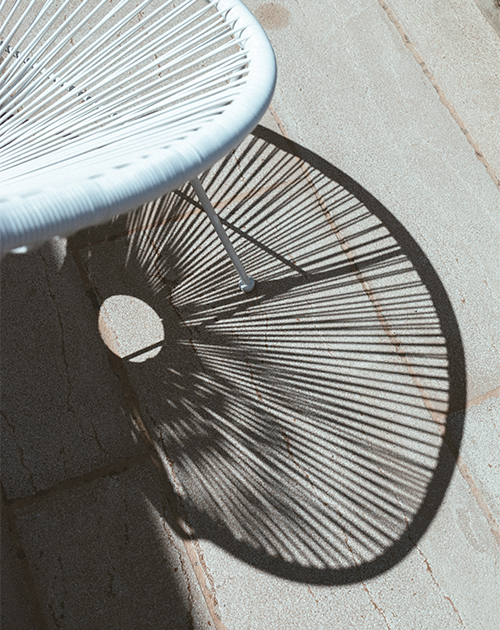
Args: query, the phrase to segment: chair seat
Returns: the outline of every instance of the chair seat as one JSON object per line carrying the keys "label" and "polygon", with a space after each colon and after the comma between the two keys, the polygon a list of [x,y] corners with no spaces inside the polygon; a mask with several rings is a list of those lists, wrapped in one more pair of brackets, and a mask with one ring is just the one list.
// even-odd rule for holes
{"label": "chair seat", "polygon": [[0,80],[0,241],[1,253],[98,223],[133,209],[176,188],[195,177],[235,147],[256,125],[270,102],[277,76],[273,51],[261,27],[239,0],[146,0],[142,2],[98,0],[52,2],[8,0],[2,10]]}

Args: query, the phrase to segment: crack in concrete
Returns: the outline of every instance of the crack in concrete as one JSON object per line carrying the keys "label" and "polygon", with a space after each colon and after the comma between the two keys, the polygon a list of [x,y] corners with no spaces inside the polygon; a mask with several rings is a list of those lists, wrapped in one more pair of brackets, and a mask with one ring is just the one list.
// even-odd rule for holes
{"label": "crack in concrete", "polygon": [[395,13],[384,0],[377,0],[379,4],[386,14],[391,23],[392,23],[401,37],[404,44],[412,54],[414,58],[421,68],[424,74],[436,91],[441,102],[449,112],[452,118],[464,134],[468,142],[473,149],[477,158],[483,165],[497,187],[500,189],[500,179],[469,131],[461,117],[456,109],[448,99],[439,84],[437,80],[416,48],[407,35],[401,22],[397,17]]}
{"label": "crack in concrete", "polygon": [[498,387],[482,395],[470,400],[466,404],[465,410],[456,410],[459,411],[464,411],[470,408],[478,405],[492,398],[500,397],[500,385]]}
{"label": "crack in concrete", "polygon": [[53,497],[70,490],[77,489],[90,482],[118,474],[124,472],[132,467],[145,461],[149,458],[149,453],[143,453],[138,455],[117,460],[107,466],[95,469],[76,477],[69,478],[55,484],[48,489],[42,490],[31,496],[19,497],[12,499],[5,499],[7,505],[13,509],[19,509],[45,501],[49,498]]}
{"label": "crack in concrete", "polygon": [[388,630],[392,630],[391,629],[386,616],[383,610],[378,605],[375,601],[370,591],[365,583],[363,581],[362,585],[369,598],[371,603],[377,612],[383,619]]}
{"label": "crack in concrete", "polygon": [[429,573],[433,581],[436,586],[440,591],[444,599],[448,601],[459,620],[460,624],[465,627],[464,623],[455,605],[449,596],[445,594],[443,589],[435,577],[429,562],[425,555],[418,546],[418,545],[414,543],[409,535],[409,538],[413,545],[416,550],[422,558],[425,564],[427,572]]}
{"label": "crack in concrete", "polygon": [[202,567],[205,580],[204,587],[204,593],[212,617],[215,623],[217,630],[226,630],[226,626],[222,623],[222,618],[216,592],[215,581],[211,572],[206,562],[202,548],[198,540],[192,539],[192,546],[196,553],[200,567]]}
{"label": "crack in concrete", "polygon": [[[187,608],[186,612],[187,624],[187,630],[194,630],[195,626],[194,621],[194,608],[195,602],[194,595],[186,564],[184,558],[175,542],[172,532],[167,526],[167,525],[163,519],[162,524],[165,535],[175,550],[177,555],[177,559],[184,577],[184,584],[186,585],[187,593]],[[174,573],[178,569],[174,568]]]}
{"label": "crack in concrete", "polygon": [[492,27],[496,35],[500,38],[500,0],[475,0],[481,12],[487,20]]}
{"label": "crack in concrete", "polygon": [[[48,267],[47,261],[43,255],[43,251],[40,251],[40,256],[43,261],[48,292],[53,302],[61,333],[61,347],[67,386],[66,405],[68,415],[76,418],[77,415],[71,401],[72,391],[73,390],[70,375],[70,365],[68,359],[66,346],[64,325],[62,316],[59,308],[57,299],[51,286],[51,283],[47,267]],[[64,441],[61,441],[61,447],[60,451],[62,456],[61,458],[65,474],[69,474],[68,465],[67,460],[65,456]]]}
{"label": "crack in concrete", "polygon": [[[318,494],[317,489],[311,480],[310,476],[305,469],[296,460],[293,454],[291,441],[285,432],[283,428],[281,428],[282,437],[285,443],[286,449],[291,461],[302,474],[307,481],[311,487],[313,494],[317,496]],[[321,501],[323,504],[325,502]]]}
{"label": "crack in concrete", "polygon": [[319,600],[315,597],[314,593],[311,588],[310,585],[307,585],[307,589],[309,593],[317,604],[319,604]]}
{"label": "crack in concrete", "polygon": [[14,440],[13,440],[17,451],[19,452],[20,463],[22,467],[26,472],[28,476],[29,481],[34,491],[36,490],[36,484],[31,470],[27,464],[25,460],[25,454],[20,442],[16,437],[16,424],[10,421],[6,414],[0,410],[0,416],[5,424],[11,429]]}
{"label": "crack in concrete", "polygon": [[193,569],[213,623],[216,630],[228,630],[222,621],[217,599],[215,593],[215,588],[213,585],[213,579],[204,559],[203,555],[200,556],[198,552],[202,553],[198,542],[191,538],[189,539],[183,539],[184,545],[189,559]]}
{"label": "crack in concrete", "polygon": [[[378,605],[375,601],[366,583],[364,581],[360,583],[368,596],[371,603],[378,614],[382,617],[387,628],[391,630],[386,616],[383,610]],[[352,557],[355,562],[357,561],[356,555],[349,542],[348,533],[344,530],[344,539],[347,547]]]}
{"label": "crack in concrete", "polygon": [[[425,555],[412,538],[410,532],[410,524],[405,512],[404,507],[401,502],[398,495],[392,490],[392,495],[394,499],[400,507],[405,523],[406,523],[408,539],[424,561],[427,571],[430,575],[434,583],[442,595],[444,599],[448,601],[459,620],[461,625],[464,626],[463,621],[455,605],[450,597],[445,592],[435,577],[429,562]],[[378,467],[379,473],[387,479],[389,479],[386,473],[382,468]]]}
{"label": "crack in concrete", "polygon": [[479,507],[489,524],[494,539],[500,547],[500,527],[488,505],[480,489],[477,485],[466,463],[459,452],[459,451],[453,440],[444,431],[444,427],[442,430],[443,437],[456,463],[458,469],[468,486]]}

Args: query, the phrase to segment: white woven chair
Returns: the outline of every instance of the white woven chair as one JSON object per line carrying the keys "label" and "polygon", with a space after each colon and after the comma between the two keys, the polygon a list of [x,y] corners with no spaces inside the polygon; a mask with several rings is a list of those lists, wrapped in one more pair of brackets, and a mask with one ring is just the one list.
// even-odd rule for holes
{"label": "white woven chair", "polygon": [[232,149],[253,129],[267,108],[275,86],[276,69],[273,51],[265,34],[251,13],[237,0],[0,0],[0,252],[21,251],[56,235],[65,235],[134,209],[190,181],[240,275],[242,290],[251,290],[254,282],[244,271],[200,183],[197,176]]}

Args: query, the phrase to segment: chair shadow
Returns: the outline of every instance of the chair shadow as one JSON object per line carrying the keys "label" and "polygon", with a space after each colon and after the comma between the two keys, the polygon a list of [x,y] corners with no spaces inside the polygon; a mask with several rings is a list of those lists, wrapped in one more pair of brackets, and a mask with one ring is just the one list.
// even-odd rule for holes
{"label": "chair shadow", "polygon": [[[259,125],[246,142],[204,176],[204,184],[243,261],[259,284],[251,295],[237,292],[235,274],[188,187],[142,208],[114,225],[115,237],[127,222],[128,242],[99,248],[90,244],[85,266],[101,302],[117,292],[132,294],[148,303],[163,321],[166,335],[160,352],[140,362],[137,352],[123,358],[150,433],[170,464],[174,488],[193,537],[210,540],[244,562],[286,579],[313,584],[338,585],[370,579],[396,565],[414,548],[431,523],[442,502],[455,468],[448,446],[459,449],[464,416],[453,412],[465,409],[465,359],[458,325],[447,293],[426,255],[401,223],[365,189],[340,170],[307,149]],[[79,246],[95,238],[101,228],[82,233],[75,239]],[[121,270],[114,275],[101,272],[113,265]],[[182,537],[185,533],[172,516],[172,525]]]}

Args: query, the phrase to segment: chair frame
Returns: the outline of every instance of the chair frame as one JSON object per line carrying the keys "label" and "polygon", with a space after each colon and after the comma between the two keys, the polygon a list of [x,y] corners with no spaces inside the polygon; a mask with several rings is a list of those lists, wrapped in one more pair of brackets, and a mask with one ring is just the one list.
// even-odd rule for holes
{"label": "chair frame", "polygon": [[[130,11],[122,26],[101,21],[96,29],[104,50],[117,50],[117,71],[98,47],[94,55],[78,40],[80,65],[71,61],[69,41],[80,34],[79,6],[70,14],[69,25],[63,23],[62,8],[50,16],[51,0],[30,0],[24,14],[18,18],[23,0],[0,0],[0,15],[7,14],[0,29],[0,241],[0,255],[10,251],[24,251],[56,235],[64,236],[130,211],[190,182],[240,276],[240,288],[249,292],[255,283],[245,272],[197,176],[234,149],[257,124],[270,103],[276,81],[276,61],[269,40],[253,15],[239,0],[183,0],[176,6],[169,0],[155,4],[155,0],[142,0],[139,8],[146,10],[151,4],[151,14],[144,13],[161,58],[166,60],[160,71],[171,75],[170,83],[152,75],[146,59],[144,66],[152,78],[145,82],[140,64],[135,68],[132,58],[140,57],[141,48],[130,55],[116,47],[111,35],[120,26],[130,42],[148,42],[142,27],[133,22],[137,12]],[[136,89],[130,110],[125,102],[128,87],[119,73],[129,64],[131,76],[149,87]],[[186,57],[189,72],[187,80],[175,68],[178,61],[171,49]],[[86,7],[102,7],[106,0],[86,0]],[[117,75],[117,83],[116,112],[113,108],[113,78]],[[190,59],[196,54],[207,67],[200,70]],[[38,6],[42,7],[33,23],[23,26]],[[124,11],[129,0],[116,0],[114,7]],[[62,7],[69,13],[75,0],[62,0]],[[42,28],[40,15],[49,15],[48,26]],[[178,23],[172,25],[174,12],[179,11]],[[162,32],[162,24],[170,25],[171,31]],[[149,45],[144,57],[156,51]],[[83,88],[73,80],[81,75]],[[186,40],[193,49],[186,52]],[[92,31],[84,36],[91,40]]]}

